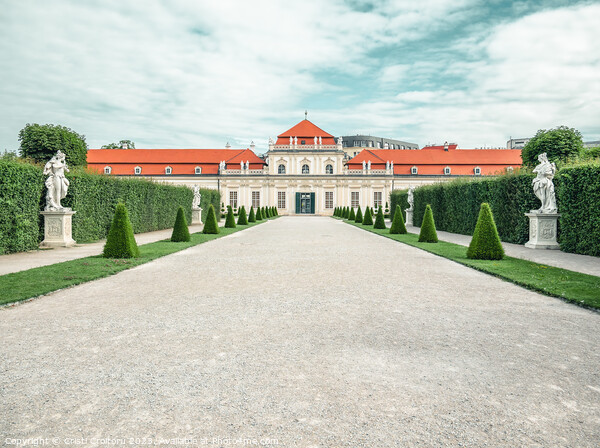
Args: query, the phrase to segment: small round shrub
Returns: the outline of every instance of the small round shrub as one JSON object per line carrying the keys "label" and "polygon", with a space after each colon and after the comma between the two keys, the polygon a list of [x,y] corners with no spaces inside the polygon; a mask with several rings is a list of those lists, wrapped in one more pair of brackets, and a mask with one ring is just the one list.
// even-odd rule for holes
{"label": "small round shrub", "polygon": [[418,242],[438,243],[438,239],[435,224],[431,206],[427,204],[422,223],[421,227]]}
{"label": "small round shrub", "polygon": [[504,252],[497,230],[491,209],[488,203],[482,203],[476,225],[471,242],[467,250],[467,258],[471,259],[494,260],[499,260],[503,258]]}
{"label": "small round shrub", "polygon": [[126,207],[123,203],[119,203],[116,207],[114,216],[103,251],[103,258],[135,258],[139,257],[139,249],[136,242],[131,224]]}
{"label": "small round shrub", "polygon": [[374,226],[375,229],[386,229],[385,220],[382,207],[379,207],[378,210],[375,221]]}
{"label": "small round shrub", "polygon": [[178,209],[175,222],[172,233],[171,240],[173,242],[189,242],[191,238],[187,224],[183,208],[181,205]]}
{"label": "small round shrub", "polygon": [[220,229],[219,229],[214,208],[210,203],[205,222],[203,230],[203,234],[216,234],[220,233]]}
{"label": "small round shrub", "polygon": [[406,234],[407,232],[400,205],[397,205],[395,211],[394,216],[390,230],[390,234]]}

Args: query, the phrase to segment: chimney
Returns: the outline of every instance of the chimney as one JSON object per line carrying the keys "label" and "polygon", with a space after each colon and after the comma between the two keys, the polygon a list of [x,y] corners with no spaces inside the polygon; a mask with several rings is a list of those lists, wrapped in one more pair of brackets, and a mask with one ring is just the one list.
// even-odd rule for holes
{"label": "chimney", "polygon": [[444,151],[448,151],[449,149],[447,140],[444,144]]}
{"label": "chimney", "polygon": [[253,141],[251,141],[250,148],[250,149],[253,153],[255,149],[255,145]]}

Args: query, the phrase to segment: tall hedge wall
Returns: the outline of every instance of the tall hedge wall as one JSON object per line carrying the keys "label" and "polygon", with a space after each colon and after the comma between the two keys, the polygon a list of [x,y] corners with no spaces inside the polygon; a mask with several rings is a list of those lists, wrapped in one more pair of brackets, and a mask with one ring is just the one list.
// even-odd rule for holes
{"label": "tall hedge wall", "polygon": [[578,166],[566,167],[559,171],[559,182],[556,188],[558,208],[561,215],[560,222],[560,233],[559,242],[562,251],[596,256],[600,256],[600,161],[597,161]]}
{"label": "tall hedge wall", "polygon": [[[201,198],[201,202],[200,206],[202,209],[202,221],[206,223],[206,218],[210,204],[212,204],[215,210],[220,210],[220,206],[221,202],[220,193],[218,190],[210,189],[200,189]],[[217,221],[221,221],[220,213],[216,213]]]}
{"label": "tall hedge wall", "polygon": [[420,225],[427,204],[431,204],[435,219],[437,229],[454,233],[472,235],[477,219],[481,203],[486,202],[490,204],[501,241],[519,244],[523,244],[528,241],[528,218],[523,214],[539,207],[539,201],[533,193],[531,183],[534,175],[528,174],[515,174],[492,178],[484,178],[476,180],[466,180],[460,179],[450,182],[420,187],[414,191],[414,225]]}
{"label": "tall hedge wall", "polygon": [[33,165],[6,158],[0,160],[0,254],[36,249],[39,243],[40,211],[40,203],[44,189],[44,180],[41,168]]}
{"label": "tall hedge wall", "polygon": [[407,224],[412,225],[412,223],[406,223],[406,214],[405,209],[409,208],[408,199],[408,190],[394,190],[390,195],[390,218],[393,222],[393,220],[396,208],[396,205],[400,205],[402,211],[404,222]]}

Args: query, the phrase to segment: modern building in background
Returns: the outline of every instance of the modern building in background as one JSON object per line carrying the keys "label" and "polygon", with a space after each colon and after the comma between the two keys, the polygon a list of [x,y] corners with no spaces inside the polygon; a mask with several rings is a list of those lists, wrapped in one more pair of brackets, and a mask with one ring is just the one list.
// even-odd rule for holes
{"label": "modern building in background", "polygon": [[523,149],[523,147],[532,139],[530,138],[517,138],[515,139],[511,138],[511,139],[507,141],[506,149]]}
{"label": "modern building in background", "polygon": [[362,150],[349,160],[344,143],[344,137],[336,138],[306,119],[279,135],[276,141],[270,140],[264,159],[257,156],[252,145],[246,149],[125,149],[93,149],[88,151],[88,166],[96,171],[111,175],[148,178],[155,181],[190,187],[197,186],[219,190],[224,204],[236,209],[242,205],[250,207],[276,206],[281,215],[308,214],[331,215],[336,206],[362,207],[369,206],[376,208],[385,205],[392,190],[418,186],[451,179],[460,176],[485,176],[504,172],[521,166],[520,150],[459,149],[455,143],[408,150],[407,145],[417,146],[403,141],[405,149],[397,148],[397,140],[380,140],[380,146],[394,142],[394,149],[358,146]]}
{"label": "modern building in background", "polygon": [[419,147],[416,143],[412,143],[399,140],[392,139],[367,135],[357,135],[350,136],[341,136],[343,148],[349,158],[356,156],[361,150],[370,148],[381,149],[419,149]]}

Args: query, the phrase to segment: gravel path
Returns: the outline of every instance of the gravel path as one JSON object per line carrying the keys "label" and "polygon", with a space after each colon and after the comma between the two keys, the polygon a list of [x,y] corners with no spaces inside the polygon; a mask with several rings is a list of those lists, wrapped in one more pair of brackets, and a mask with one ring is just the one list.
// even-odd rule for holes
{"label": "gravel path", "polygon": [[0,443],[9,444],[16,439],[47,437],[53,446],[66,446],[70,438],[81,438],[85,446],[128,446],[170,438],[189,438],[187,446],[243,446],[237,438],[287,447],[450,447],[597,447],[600,440],[600,315],[526,290],[430,254],[325,217],[283,217],[251,229],[180,252],[113,276],[55,293],[15,307],[0,310]]}

